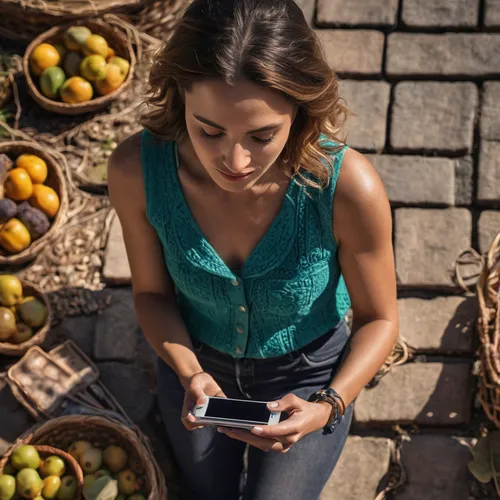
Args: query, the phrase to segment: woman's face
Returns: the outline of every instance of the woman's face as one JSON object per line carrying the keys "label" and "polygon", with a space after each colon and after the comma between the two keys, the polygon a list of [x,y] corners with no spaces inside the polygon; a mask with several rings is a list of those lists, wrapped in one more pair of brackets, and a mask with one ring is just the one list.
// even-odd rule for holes
{"label": "woman's face", "polygon": [[254,186],[277,160],[288,139],[294,115],[294,106],[283,96],[266,88],[247,81],[242,81],[232,87],[220,80],[212,79],[194,84],[189,91],[185,91],[185,105],[187,130],[195,152],[209,176],[222,189],[233,192],[243,191]]}

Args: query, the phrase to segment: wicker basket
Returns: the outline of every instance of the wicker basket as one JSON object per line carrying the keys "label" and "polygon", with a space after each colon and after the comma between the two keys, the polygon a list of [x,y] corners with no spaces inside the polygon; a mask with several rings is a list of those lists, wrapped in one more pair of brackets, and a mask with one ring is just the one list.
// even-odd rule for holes
{"label": "wicker basket", "polygon": [[32,347],[43,343],[51,327],[52,316],[50,304],[47,296],[34,284],[21,280],[24,296],[34,296],[43,302],[47,310],[47,317],[44,323],[33,336],[27,341],[21,344],[12,344],[5,342],[0,342],[0,354],[11,356],[22,356]]}
{"label": "wicker basket", "polygon": [[30,41],[37,36],[55,26],[70,23],[75,23],[86,18],[102,15],[109,12],[120,13],[127,13],[151,2],[151,0],[56,0],[0,0],[0,34],[10,39]]}
{"label": "wicker basket", "polygon": [[64,174],[58,164],[47,149],[44,149],[32,143],[23,141],[6,142],[0,142],[0,152],[8,155],[13,159],[19,155],[25,153],[37,155],[47,163],[48,171],[48,176],[45,184],[54,189],[58,195],[60,200],[60,205],[58,213],[56,215],[48,232],[34,242],[25,250],[17,254],[10,254],[0,249],[0,266],[17,265],[25,263],[34,259],[45,245],[49,242],[51,238],[64,223],[67,215],[68,203],[68,198],[67,187]]}
{"label": "wicker basket", "polygon": [[488,418],[500,429],[500,359],[499,355],[500,337],[500,232],[494,240],[486,257],[477,286],[477,296],[479,308],[478,329],[480,344],[480,361],[479,398]]}
{"label": "wicker basket", "polygon": [[[78,487],[77,500],[82,499],[83,483],[84,479],[82,470],[79,464],[71,455],[60,449],[51,446],[43,445],[34,445],[35,448],[42,457],[54,455],[61,457],[71,468],[72,475],[74,475],[78,482]],[[0,475],[2,475],[5,467],[11,455],[18,446],[25,444],[33,444],[28,436],[25,439],[19,440],[10,448],[9,448],[0,461]],[[66,471],[67,474],[70,471]]]}
{"label": "wicker basket", "polygon": [[[42,108],[54,113],[68,115],[76,115],[84,113],[97,111],[105,107],[111,102],[119,98],[132,82],[136,61],[135,54],[131,43],[127,36],[124,28],[125,22],[121,20],[115,24],[98,19],[90,19],[67,25],[55,27],[40,35],[30,43],[24,54],[23,63],[24,73],[27,81],[28,91],[31,96]],[[46,97],[41,93],[33,79],[29,65],[29,61],[31,54],[36,47],[42,43],[60,43],[65,30],[70,26],[75,24],[86,26],[94,33],[104,36],[117,55],[129,61],[130,67],[127,77],[119,88],[104,96],[100,96],[83,103],[71,104],[53,100]],[[104,18],[110,20],[111,15]]]}
{"label": "wicker basket", "polygon": [[126,451],[129,457],[128,467],[139,476],[144,478],[144,482],[141,486],[141,491],[145,492],[148,500],[166,500],[166,490],[164,478],[146,440],[140,439],[140,435],[121,423],[99,416],[86,416],[75,415],[56,418],[35,426],[19,439],[24,443],[49,445],[66,451],[72,443],[78,440],[85,440],[91,442],[95,447],[104,448],[113,444],[120,446]]}

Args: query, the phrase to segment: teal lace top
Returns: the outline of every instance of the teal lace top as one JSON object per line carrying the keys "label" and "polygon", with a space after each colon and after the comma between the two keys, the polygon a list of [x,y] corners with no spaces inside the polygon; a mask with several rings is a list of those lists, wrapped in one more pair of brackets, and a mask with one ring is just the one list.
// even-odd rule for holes
{"label": "teal lace top", "polygon": [[328,187],[323,190],[304,188],[292,180],[278,214],[265,234],[237,274],[229,269],[203,235],[192,215],[183,194],[177,172],[178,162],[176,143],[159,141],[146,129],[142,134],[141,153],[148,220],[156,230],[163,247],[165,262],[175,286],[178,307],[191,336],[233,357],[265,358],[283,355],[304,346],[331,329],[343,319],[350,305],[349,296],[338,265],[336,241],[333,236],[332,207],[335,187],[345,148],[334,154],[334,174]]}

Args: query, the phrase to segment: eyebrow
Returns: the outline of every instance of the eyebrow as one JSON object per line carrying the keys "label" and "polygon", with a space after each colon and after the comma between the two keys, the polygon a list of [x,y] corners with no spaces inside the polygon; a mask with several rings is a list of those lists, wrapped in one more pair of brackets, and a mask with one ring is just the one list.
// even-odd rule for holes
{"label": "eyebrow", "polygon": [[[249,134],[269,131],[277,128],[283,125],[283,123],[273,123],[275,124],[270,124],[260,128],[248,131],[247,133]],[[212,121],[198,115],[193,114],[194,118],[203,123],[212,127],[217,128],[223,131],[226,131],[226,129]]]}

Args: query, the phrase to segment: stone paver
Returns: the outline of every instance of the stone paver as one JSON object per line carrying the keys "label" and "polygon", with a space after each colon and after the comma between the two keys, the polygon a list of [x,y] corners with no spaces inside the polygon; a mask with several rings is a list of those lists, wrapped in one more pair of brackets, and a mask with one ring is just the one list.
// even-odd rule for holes
{"label": "stone paver", "polygon": [[471,205],[473,200],[474,186],[474,166],[472,156],[465,156],[467,157],[462,157],[455,160],[455,204],[458,206]]}
{"label": "stone paver", "polygon": [[115,215],[111,224],[110,231],[106,248],[103,272],[103,277],[108,284],[129,284],[131,281],[131,273],[127,255],[123,238],[123,234],[120,222],[117,216]]}
{"label": "stone paver", "polygon": [[348,500],[373,499],[379,491],[385,484],[385,476],[390,462],[391,444],[390,439],[369,437],[349,436],[339,461],[332,475],[326,484],[321,496],[320,500],[335,500],[339,499]]}
{"label": "stone paver", "polygon": [[380,382],[375,388],[362,390],[355,404],[355,418],[358,423],[378,423],[382,424],[415,422],[420,425],[433,426],[455,425],[468,423],[471,416],[471,392],[472,388],[471,371],[471,365],[466,363],[412,363],[393,368],[389,374],[382,378]]}
{"label": "stone paver", "polygon": [[402,19],[406,25],[414,27],[469,27],[477,25],[479,8],[479,0],[403,0]]}
{"label": "stone paver", "polygon": [[317,7],[317,24],[322,26],[329,25],[350,25],[355,26],[360,25],[383,26],[395,25],[398,6],[398,0],[351,0],[347,2],[340,0],[318,0]]}
{"label": "stone paver", "polygon": [[66,336],[78,345],[78,346],[88,357],[93,357],[94,353],[93,351],[95,332],[97,321],[97,315],[93,315],[89,316],[78,316],[65,318],[61,324],[56,329],[63,331]]}
{"label": "stone paver", "polygon": [[472,83],[416,82],[402,82],[395,86],[390,140],[391,146],[397,150],[434,150],[456,152],[470,152],[472,147],[475,115],[478,99],[477,87]]}
{"label": "stone paver", "polygon": [[418,499],[433,500],[451,499],[456,500],[469,500],[469,480],[470,476],[467,469],[467,463],[472,459],[468,447],[457,438],[443,435],[426,434],[412,436],[410,441],[404,441],[402,448],[402,459],[406,467],[408,477],[406,487],[396,490],[395,500],[414,500]]}
{"label": "stone paver", "polygon": [[489,27],[496,27],[500,26],[500,0],[485,0],[485,25]]}
{"label": "stone paver", "polygon": [[500,142],[486,141],[482,141],[480,149],[479,175],[478,182],[478,200],[484,202],[493,202],[498,203],[500,200],[500,165],[499,161],[500,155]]}
{"label": "stone paver", "polygon": [[445,158],[436,158],[412,156],[388,155],[367,155],[381,177],[390,201],[394,203],[417,204],[425,204],[429,203],[449,205],[455,205],[455,161]]}
{"label": "stone paver", "polygon": [[461,76],[466,75],[470,77],[493,75],[500,75],[500,34],[447,33],[443,34],[425,34],[393,33],[388,35],[387,46],[387,72],[389,76],[416,75],[434,75]]}
{"label": "stone paver", "polygon": [[336,72],[340,73],[377,76],[381,74],[384,42],[384,34],[374,30],[315,30],[316,33],[321,41],[326,52],[327,60],[329,64]]}
{"label": "stone paver", "polygon": [[493,240],[500,231],[500,211],[483,211],[480,216],[478,224],[479,246],[481,254],[487,252],[492,244]]}
{"label": "stone paver", "polygon": [[400,208],[395,211],[395,242],[396,270],[400,285],[454,287],[450,272],[453,268],[456,258],[461,251],[471,246],[472,217],[470,212],[463,208],[434,209]]}
{"label": "stone paver", "polygon": [[116,362],[103,362],[97,364],[100,374],[100,379],[107,387],[133,421],[137,422],[145,419],[153,407],[155,402],[155,395],[152,387],[154,387],[149,373],[138,364],[128,364]]}
{"label": "stone paver", "polygon": [[410,298],[403,298],[398,301],[399,319],[399,328],[400,336],[412,347],[420,351],[448,353],[452,352],[473,354],[476,342],[475,323],[477,316],[477,307],[475,298],[453,297],[437,297],[432,299]]}
{"label": "stone paver", "polygon": [[94,352],[94,356],[96,360],[105,361],[117,360],[118,361],[131,361],[135,358],[135,353],[137,334],[139,328],[135,313],[132,293],[129,288],[112,290],[112,300],[111,304],[98,318],[96,326]]}
{"label": "stone paver", "polygon": [[500,82],[490,82],[485,82],[483,89],[483,96],[481,112],[481,121],[480,132],[482,139],[491,140],[500,140]]}
{"label": "stone paver", "polygon": [[379,152],[384,148],[387,123],[387,115],[389,103],[390,85],[385,82],[372,82],[346,80],[341,82],[340,89],[340,96],[345,99],[347,105],[353,115],[348,118],[343,130],[347,133],[347,143],[354,148],[371,152]]}

